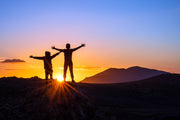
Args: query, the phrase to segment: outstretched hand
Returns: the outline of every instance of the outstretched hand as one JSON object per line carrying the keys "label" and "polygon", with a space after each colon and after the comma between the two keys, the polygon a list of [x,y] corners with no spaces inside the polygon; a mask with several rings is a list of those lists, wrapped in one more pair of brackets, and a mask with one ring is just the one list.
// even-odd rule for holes
{"label": "outstretched hand", "polygon": [[55,49],[55,46],[50,47],[53,49]]}
{"label": "outstretched hand", "polygon": [[32,54],[31,56],[28,57],[33,58]]}
{"label": "outstretched hand", "polygon": [[82,47],[85,47],[85,44],[81,44]]}

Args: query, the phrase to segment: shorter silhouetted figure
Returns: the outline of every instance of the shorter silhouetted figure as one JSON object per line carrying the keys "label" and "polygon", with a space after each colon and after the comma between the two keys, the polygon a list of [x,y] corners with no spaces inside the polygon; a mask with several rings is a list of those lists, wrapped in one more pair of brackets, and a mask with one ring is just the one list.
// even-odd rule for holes
{"label": "shorter silhouetted figure", "polygon": [[46,55],[42,57],[38,57],[30,56],[30,58],[38,59],[39,60],[43,60],[44,62],[45,75],[45,79],[48,80],[48,76],[50,75],[50,79],[53,79],[53,73],[52,64],[51,60],[55,57],[61,53],[59,52],[51,56],[51,53],[48,51],[46,51],[45,54]]}
{"label": "shorter silhouetted figure", "polygon": [[68,42],[66,45],[66,49],[59,49],[54,47],[56,46],[54,46],[51,48],[59,51],[62,52],[64,52],[64,60],[65,58],[64,63],[64,73],[63,78],[64,76],[64,81],[66,81],[66,76],[67,68],[69,67],[70,72],[71,76],[72,82],[76,82],[74,80],[73,69],[72,54],[72,53],[80,48],[85,46],[85,44],[83,44],[80,46],[76,48],[72,49],[70,49],[70,45]]}

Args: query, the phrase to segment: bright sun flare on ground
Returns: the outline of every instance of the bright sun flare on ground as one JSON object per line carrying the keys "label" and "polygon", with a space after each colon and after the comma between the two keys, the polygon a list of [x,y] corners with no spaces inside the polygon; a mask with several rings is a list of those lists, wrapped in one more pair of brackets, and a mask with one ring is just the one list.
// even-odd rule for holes
{"label": "bright sun flare on ground", "polygon": [[63,82],[63,76],[57,76],[57,80],[60,82]]}

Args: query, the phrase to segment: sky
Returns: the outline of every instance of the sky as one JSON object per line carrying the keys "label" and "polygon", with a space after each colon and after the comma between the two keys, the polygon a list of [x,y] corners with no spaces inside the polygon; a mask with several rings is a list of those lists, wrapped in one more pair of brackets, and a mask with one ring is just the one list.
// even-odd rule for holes
{"label": "sky", "polygon": [[[95,0],[1,0],[0,3],[0,60],[0,77],[8,76],[27,77],[38,76],[43,78],[44,76],[43,62],[41,61],[29,58],[30,55],[39,56],[43,56],[45,51],[49,51],[54,55],[57,51],[51,49],[51,46],[55,46],[58,48],[65,48],[66,43],[70,43],[72,48],[76,47],[85,42],[86,46],[73,53],[73,58],[75,78],[78,81],[111,67],[120,68],[127,68],[133,66],[139,66],[161,70],[174,73],[180,73],[180,14],[180,0]],[[63,74],[63,61],[64,63],[63,52],[60,55],[53,59],[53,64],[54,76],[56,77]],[[22,62],[2,62],[8,59],[20,59]]]}

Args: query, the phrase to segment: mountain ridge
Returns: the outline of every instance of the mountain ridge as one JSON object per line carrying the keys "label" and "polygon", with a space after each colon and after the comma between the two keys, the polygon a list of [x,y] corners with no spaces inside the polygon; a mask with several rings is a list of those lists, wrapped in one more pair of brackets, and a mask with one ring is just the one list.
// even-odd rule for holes
{"label": "mountain ridge", "polygon": [[140,80],[148,78],[159,75],[164,74],[171,74],[168,72],[163,71],[159,70],[146,68],[145,67],[133,66],[134,67],[130,67],[126,69],[122,68],[109,68],[93,76],[87,77],[83,80],[80,82],[85,83],[118,83],[134,81]]}

